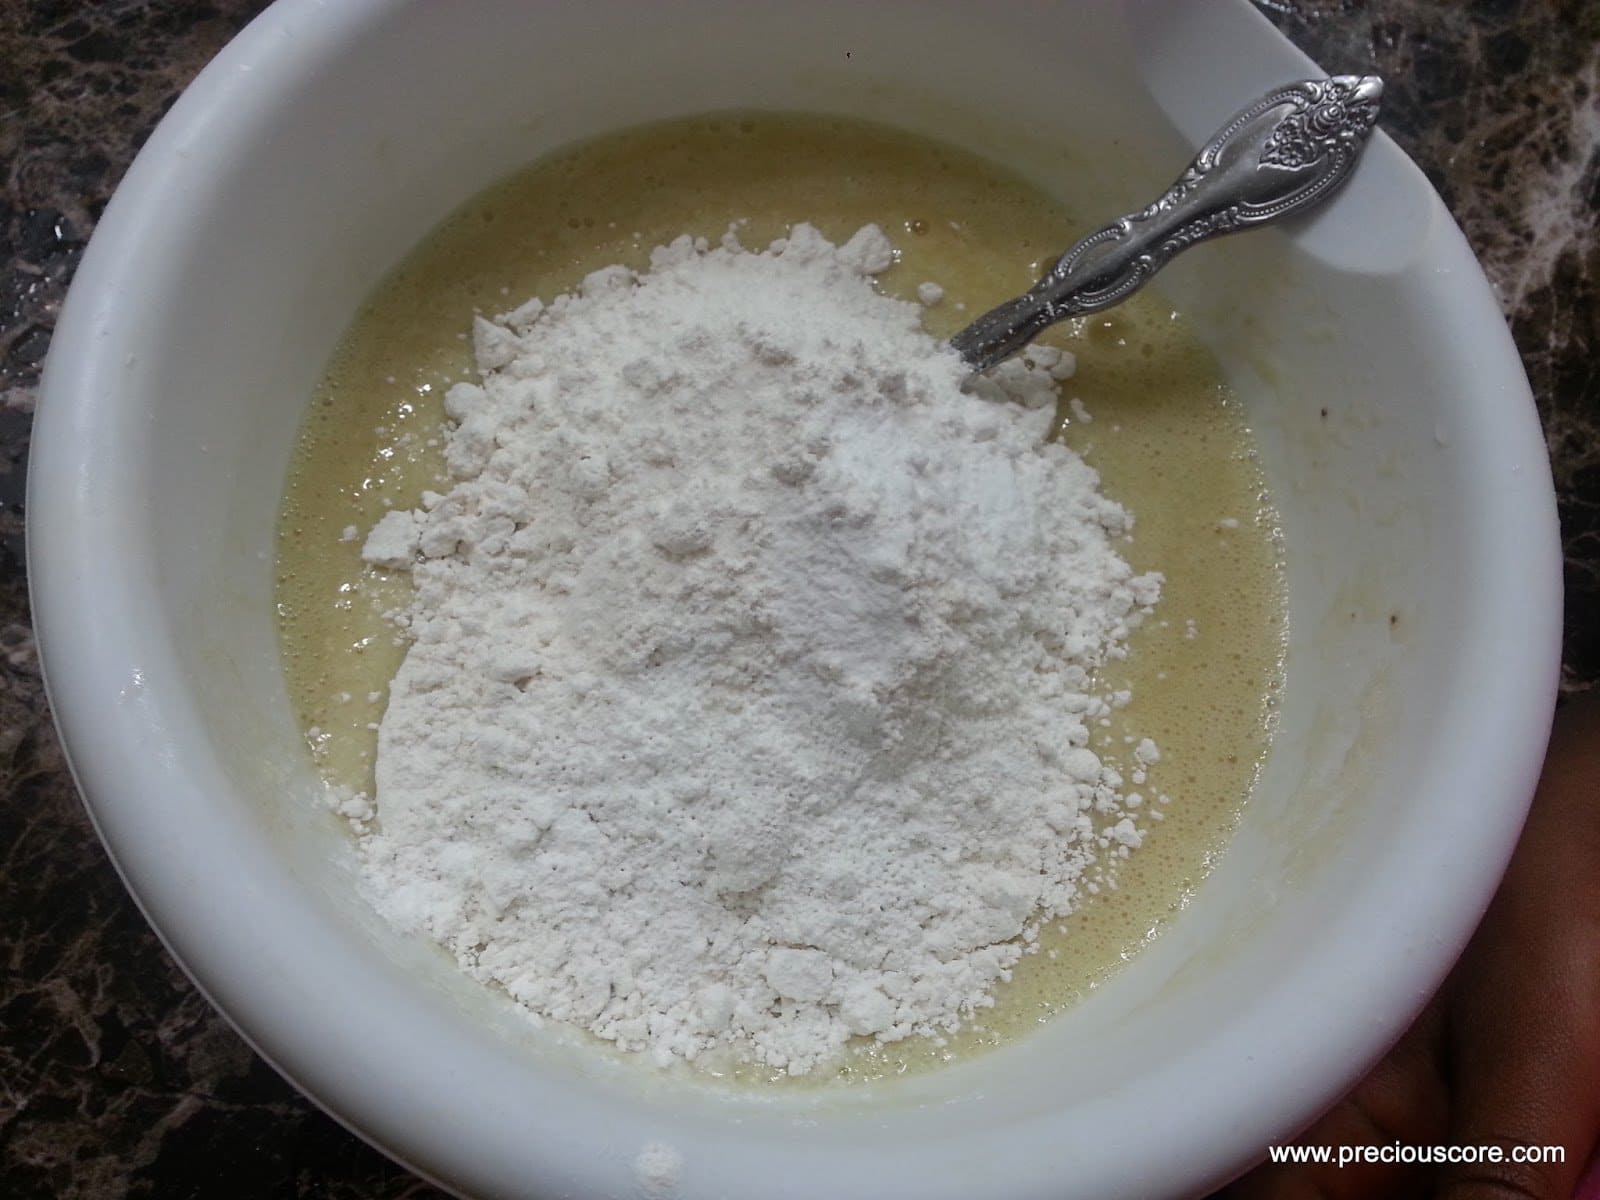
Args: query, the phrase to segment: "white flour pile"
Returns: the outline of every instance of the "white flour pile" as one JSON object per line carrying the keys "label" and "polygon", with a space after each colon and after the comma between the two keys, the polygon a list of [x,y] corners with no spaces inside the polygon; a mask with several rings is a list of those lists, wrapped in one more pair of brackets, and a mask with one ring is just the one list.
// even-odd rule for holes
{"label": "white flour pile", "polygon": [[888,1041],[949,1030],[989,999],[1047,915],[1069,911],[1095,857],[1139,844],[1139,802],[1088,748],[1090,726],[1125,698],[1093,695],[1089,679],[1158,596],[1159,576],[1134,577],[1112,545],[1132,524],[1074,453],[1046,441],[1055,382],[1072,364],[1044,351],[968,393],[959,360],[921,329],[919,307],[878,295],[869,277],[892,262],[890,243],[871,225],[837,248],[805,225],[761,254],[682,238],[653,254],[649,274],[608,267],[546,308],[535,302],[475,329],[482,383],[449,391],[451,491],[384,518],[365,542],[369,562],[412,570],[417,598],[400,619],[413,639],[379,731],[376,822],[362,825],[365,866],[379,906],[397,924],[436,937],[472,975],[500,985],[535,1013],[575,1024],[666,1064],[722,1046],[798,1075],[828,1063],[854,1034]]}

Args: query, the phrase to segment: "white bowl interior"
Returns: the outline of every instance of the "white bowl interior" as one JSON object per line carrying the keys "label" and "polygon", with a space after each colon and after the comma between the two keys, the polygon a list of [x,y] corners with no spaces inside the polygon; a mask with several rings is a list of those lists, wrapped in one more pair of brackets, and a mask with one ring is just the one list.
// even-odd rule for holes
{"label": "white bowl interior", "polygon": [[136,163],[85,263],[52,354],[36,445],[32,555],[49,678],[73,763],[120,867],[168,943],[259,1049],[351,1125],[427,1173],[480,1195],[632,1195],[631,1156],[651,1140],[678,1148],[684,1196],[1157,1196],[1196,1193],[1314,1114],[1401,1029],[1462,943],[1502,866],[1537,769],[1552,691],[1559,600],[1550,481],[1525,384],[1487,287],[1448,216],[1413,165],[1380,137],[1339,202],[1291,234],[1264,233],[1199,250],[1171,269],[1164,288],[1210,341],[1250,413],[1288,539],[1292,641],[1278,744],[1237,840],[1181,921],[1100,993],[1018,1045],[940,1072],[872,1089],[754,1095],[652,1076],[528,1025],[435,953],[392,934],[353,893],[347,837],[325,811],[281,681],[271,604],[273,532],[290,451],[308,395],[357,305],[387,270],[453,207],[507,172],[571,140],[647,120],[724,108],[803,109],[865,116],[970,147],[1022,170],[1089,215],[1120,213],[1154,195],[1220,119],[1268,86],[1315,71],[1242,2],[1057,5],[998,20],[965,3],[659,4],[638,0],[559,6],[291,1],[277,5],[209,69]]}

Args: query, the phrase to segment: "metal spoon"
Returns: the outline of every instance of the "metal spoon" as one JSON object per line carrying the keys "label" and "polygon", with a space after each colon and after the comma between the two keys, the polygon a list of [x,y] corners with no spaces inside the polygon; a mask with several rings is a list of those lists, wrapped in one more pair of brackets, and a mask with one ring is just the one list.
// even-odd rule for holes
{"label": "metal spoon", "polygon": [[1167,192],[1140,212],[1119,218],[1076,243],[1026,293],[987,312],[951,339],[951,344],[974,370],[983,370],[1016,353],[1051,323],[1107,309],[1133,294],[1183,249],[1209,238],[1253,228],[1307,210],[1325,200],[1348,177],[1376,122],[1383,85],[1379,77],[1343,75],[1293,83],[1272,91],[1236,114],[1216,133]]}

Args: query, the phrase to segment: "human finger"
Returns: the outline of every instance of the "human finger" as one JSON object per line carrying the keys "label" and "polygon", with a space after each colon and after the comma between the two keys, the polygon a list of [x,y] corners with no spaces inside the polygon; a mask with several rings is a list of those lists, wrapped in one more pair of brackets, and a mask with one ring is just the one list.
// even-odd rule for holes
{"label": "human finger", "polygon": [[[1544,776],[1507,876],[1455,977],[1450,1039],[1453,1056],[1451,1147],[1480,1160],[1449,1164],[1442,1169],[1438,1195],[1445,1200],[1569,1200],[1600,1129],[1600,707],[1563,713],[1552,740]],[[1560,1161],[1520,1161],[1544,1147],[1560,1147]]]}
{"label": "human finger", "polygon": [[1329,1162],[1263,1163],[1219,1194],[1218,1200],[1382,1200],[1387,1197],[1412,1197],[1421,1183],[1417,1167],[1390,1162],[1339,1161],[1339,1149],[1437,1142],[1445,1135],[1449,1113],[1448,1093],[1441,1069],[1444,1017],[1437,1002],[1429,1006],[1390,1053],[1345,1097],[1291,1143],[1315,1151],[1325,1147],[1331,1152]]}

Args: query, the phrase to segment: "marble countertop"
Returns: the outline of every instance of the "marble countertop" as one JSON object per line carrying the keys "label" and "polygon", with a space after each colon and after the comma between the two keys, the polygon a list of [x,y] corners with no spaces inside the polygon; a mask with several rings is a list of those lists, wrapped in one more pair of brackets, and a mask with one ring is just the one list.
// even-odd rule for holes
{"label": "marble countertop", "polygon": [[[256,0],[0,0],[0,521],[0,1045],[0,1194],[22,1198],[198,1197],[387,1200],[441,1196],[345,1132],[268,1069],[199,995],[167,956],[121,885],[80,806],[51,726],[31,637],[23,557],[23,486],[33,400],[55,313],[94,222],[136,150],[185,84],[263,4]],[[1568,610],[1564,690],[1588,690],[1600,674],[1600,256],[1600,7],[1588,0],[1522,5],[1513,0],[1258,0],[1265,14],[1322,64],[1342,71],[1375,70],[1389,82],[1383,125],[1425,169],[1465,229],[1498,292],[1533,385],[1552,454],[1566,545]]]}

